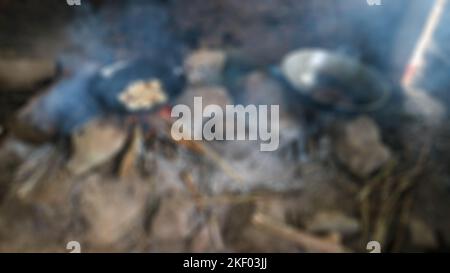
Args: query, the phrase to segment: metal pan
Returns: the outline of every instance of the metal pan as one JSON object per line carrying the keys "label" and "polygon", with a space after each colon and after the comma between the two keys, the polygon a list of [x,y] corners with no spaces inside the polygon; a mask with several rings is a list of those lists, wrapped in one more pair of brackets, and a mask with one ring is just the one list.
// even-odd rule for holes
{"label": "metal pan", "polygon": [[355,113],[356,112],[371,112],[379,109],[387,102],[391,95],[393,87],[378,72],[371,68],[350,57],[334,53],[320,49],[302,49],[289,53],[283,60],[281,66],[281,71],[283,76],[290,86],[304,98],[321,107],[338,111]]}

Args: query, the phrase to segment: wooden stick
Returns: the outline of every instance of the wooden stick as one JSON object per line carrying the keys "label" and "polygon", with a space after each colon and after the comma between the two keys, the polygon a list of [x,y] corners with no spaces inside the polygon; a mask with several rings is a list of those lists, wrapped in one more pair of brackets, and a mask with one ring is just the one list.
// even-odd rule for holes
{"label": "wooden stick", "polygon": [[261,213],[255,213],[252,219],[252,223],[256,226],[262,228],[275,235],[281,238],[295,243],[306,250],[312,252],[335,253],[350,252],[340,245],[317,237],[284,224],[275,221],[271,219],[267,216]]}
{"label": "wooden stick", "polygon": [[436,0],[434,5],[432,11],[431,11],[424,29],[416,45],[416,47],[410,60],[405,70],[402,80],[402,85],[405,87],[406,91],[410,91],[409,88],[420,71],[426,63],[425,59],[425,55],[426,51],[431,45],[433,36],[438,25],[444,12],[444,9],[449,0]]}
{"label": "wooden stick", "polygon": [[245,181],[243,177],[235,171],[233,167],[225,160],[214,150],[204,143],[200,141],[190,140],[183,140],[175,141],[171,136],[170,130],[170,126],[172,122],[170,119],[163,119],[165,126],[164,130],[167,134],[174,142],[184,146],[185,147],[190,149],[197,153],[201,154],[207,157],[213,161],[225,174],[239,184],[243,184]]}

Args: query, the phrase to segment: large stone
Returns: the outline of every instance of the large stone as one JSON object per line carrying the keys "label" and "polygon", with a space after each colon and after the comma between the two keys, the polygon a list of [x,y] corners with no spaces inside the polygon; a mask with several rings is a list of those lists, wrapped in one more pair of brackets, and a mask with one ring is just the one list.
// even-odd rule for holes
{"label": "large stone", "polygon": [[147,196],[148,192],[145,184],[134,181],[126,181],[127,183],[116,181],[107,180],[97,175],[92,175],[85,180],[79,187],[79,191],[76,196],[79,201],[79,206],[75,208],[78,215],[86,224],[87,229],[81,236],[87,243],[94,248],[99,248],[99,250],[120,248],[141,235],[143,231]]}
{"label": "large stone", "polygon": [[194,97],[201,97],[202,99],[203,108],[209,105],[219,105],[224,111],[226,105],[232,104],[231,98],[229,97],[228,92],[224,87],[216,85],[218,86],[207,86],[191,87],[186,90],[176,101],[177,104],[184,104],[188,106],[192,111],[194,108]]}
{"label": "large stone", "polygon": [[438,241],[432,227],[428,224],[422,220],[417,218],[414,218],[410,220],[409,226],[409,230],[411,238],[411,242],[415,247],[419,247],[423,249],[434,249],[438,247]]}
{"label": "large stone", "polygon": [[189,84],[212,84],[216,83],[220,81],[221,75],[225,65],[226,58],[226,54],[222,51],[216,50],[212,50],[202,49],[194,52],[185,59],[184,67]]}
{"label": "large stone", "polygon": [[339,128],[335,141],[335,153],[339,161],[345,165],[352,173],[361,177],[366,177],[381,167],[391,159],[391,153],[387,146],[381,142],[379,129],[373,120],[364,116],[343,124],[341,128]]}
{"label": "large stone", "polygon": [[[249,104],[262,105],[284,105],[283,88],[278,81],[270,77],[266,73],[260,72],[251,72],[246,78],[244,83],[244,87],[245,91],[244,96],[245,102]],[[282,110],[284,106],[280,106],[280,110]]]}
{"label": "large stone", "polygon": [[151,232],[151,242],[155,250],[163,252],[174,252],[185,251],[186,243],[190,235],[194,230],[197,222],[196,219],[197,218],[195,204],[192,200],[179,195],[176,195],[172,197],[167,197],[162,200],[157,213],[152,221]]}
{"label": "large stone", "polygon": [[[224,87],[211,85],[209,86],[193,86],[189,88],[176,100],[176,104],[183,104],[188,106],[191,110],[193,116],[195,106],[194,105],[194,97],[202,97],[202,110],[204,110],[206,106],[211,105],[218,105],[225,113],[226,105],[232,104],[231,98],[229,97],[228,92]],[[196,133],[201,133],[204,127],[194,128]],[[225,123],[223,123],[221,127],[220,124],[217,129],[225,130]],[[203,123],[210,119],[208,118],[203,118]]]}
{"label": "large stone", "polygon": [[127,137],[126,131],[120,128],[114,124],[106,120],[95,119],[74,133],[72,137],[73,153],[67,166],[70,172],[76,175],[80,175],[98,166],[107,161],[117,154],[124,145]]}
{"label": "large stone", "polygon": [[427,91],[423,90],[415,90],[411,89],[406,92],[405,101],[404,108],[405,106],[405,112],[410,115],[419,120],[422,120],[425,124],[433,126],[437,126],[444,121],[446,110],[443,103],[437,99],[432,97]]}
{"label": "large stone", "polygon": [[10,58],[0,60],[0,90],[28,90],[40,83],[50,79],[56,75],[57,68],[56,64],[53,60],[45,59],[19,58]]}

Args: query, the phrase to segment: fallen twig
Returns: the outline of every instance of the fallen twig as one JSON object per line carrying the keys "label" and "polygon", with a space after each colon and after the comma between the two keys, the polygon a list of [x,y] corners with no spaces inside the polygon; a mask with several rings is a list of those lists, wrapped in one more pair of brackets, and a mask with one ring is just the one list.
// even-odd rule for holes
{"label": "fallen twig", "polygon": [[261,213],[255,213],[252,219],[252,223],[256,226],[262,228],[275,235],[281,238],[292,242],[298,245],[308,251],[313,252],[338,253],[349,252],[349,250],[345,249],[342,245],[331,242],[327,240],[322,239],[315,236],[282,223],[276,222],[269,217]]}

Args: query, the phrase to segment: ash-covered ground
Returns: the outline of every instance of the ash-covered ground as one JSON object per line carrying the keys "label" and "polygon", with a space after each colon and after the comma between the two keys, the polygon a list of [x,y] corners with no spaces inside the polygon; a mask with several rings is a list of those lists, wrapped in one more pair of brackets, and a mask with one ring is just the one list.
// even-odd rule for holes
{"label": "ash-covered ground", "polygon": [[[0,252],[67,252],[67,242],[78,241],[83,252],[365,252],[369,241],[379,241],[382,252],[410,252],[447,251],[450,246],[450,223],[446,218],[450,210],[449,127],[445,122],[449,84],[445,76],[449,71],[445,20],[440,26],[428,70],[418,84],[433,96],[435,103],[409,98],[399,83],[432,6],[428,1],[384,1],[382,6],[368,6],[366,1],[227,0],[215,1],[82,1],[82,6],[67,6],[64,1],[0,1]],[[204,105],[280,105],[278,150],[262,153],[258,141],[175,141],[170,131],[170,108],[178,104],[192,105],[195,96],[202,96]],[[322,56],[339,57],[329,72],[315,75],[315,84],[307,98],[302,91],[287,83],[280,71],[285,55],[307,49]],[[168,101],[150,111],[130,112],[118,100],[130,82],[156,80],[164,86]],[[289,69],[302,72],[309,63],[298,61],[289,64]],[[331,73],[339,82],[326,78]]]}

